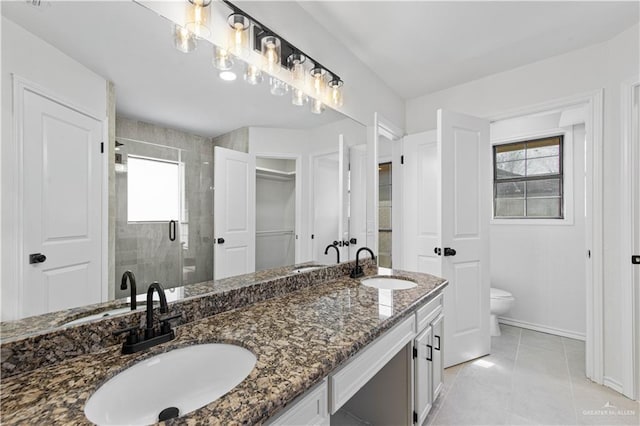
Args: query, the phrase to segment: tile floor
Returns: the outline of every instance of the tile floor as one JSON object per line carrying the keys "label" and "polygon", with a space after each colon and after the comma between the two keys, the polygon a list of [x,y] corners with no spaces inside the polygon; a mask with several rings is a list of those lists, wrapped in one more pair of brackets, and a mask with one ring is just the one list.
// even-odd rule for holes
{"label": "tile floor", "polygon": [[584,342],[501,324],[502,336],[492,338],[492,354],[445,370],[444,388],[425,423],[431,425],[617,425],[640,425],[640,403],[630,400],[610,389],[593,383],[586,378],[584,373],[585,359]]}

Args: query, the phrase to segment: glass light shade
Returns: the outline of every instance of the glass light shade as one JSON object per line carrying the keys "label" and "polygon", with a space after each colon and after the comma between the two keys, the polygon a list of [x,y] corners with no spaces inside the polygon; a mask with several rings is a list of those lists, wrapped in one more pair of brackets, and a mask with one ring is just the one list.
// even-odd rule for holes
{"label": "glass light shade", "polygon": [[303,54],[295,53],[290,55],[287,59],[287,66],[292,74],[292,80],[297,83],[301,83],[300,84],[302,88],[305,82],[306,74],[304,65],[306,58]]}
{"label": "glass light shade", "polygon": [[197,48],[196,36],[187,29],[179,25],[175,25],[174,30],[174,44],[176,49],[184,53],[188,53],[193,51]]}
{"label": "glass light shade", "polygon": [[342,90],[343,82],[338,78],[334,78],[328,83],[329,89],[329,100],[333,106],[337,107],[341,107],[343,104],[343,97]]}
{"label": "glass light shade", "polygon": [[244,69],[244,81],[254,86],[261,83],[264,79],[262,72],[258,67],[259,66],[247,63]]}
{"label": "glass light shade", "polygon": [[213,65],[219,70],[224,71],[229,70],[233,67],[234,63],[233,57],[230,52],[225,49],[221,48],[217,46],[214,46],[214,50]]}
{"label": "glass light shade", "polygon": [[299,106],[303,106],[307,103],[309,99],[308,95],[304,92],[304,90],[296,88],[292,88],[292,94],[291,101],[293,105]]}
{"label": "glass light shade", "polygon": [[325,91],[326,83],[325,77],[327,72],[322,68],[318,67],[314,67],[310,73],[312,78],[311,85],[312,95],[318,99],[322,99]]}
{"label": "glass light shade", "polygon": [[261,41],[261,52],[263,56],[264,65],[264,69],[271,74],[276,74],[280,71],[281,57],[281,44],[280,39],[274,36],[264,36]]}
{"label": "glass light shade", "polygon": [[311,112],[315,114],[322,114],[324,111],[325,107],[323,102],[319,99],[312,99],[311,102]]}
{"label": "glass light shade", "polygon": [[227,21],[229,25],[228,34],[228,51],[238,57],[244,57],[248,56],[250,50],[249,45],[250,23],[249,19],[243,15],[238,13],[233,13],[228,17]]}
{"label": "glass light shade", "polygon": [[262,72],[259,67],[253,64],[246,63],[244,75],[244,79],[248,84],[252,85],[256,85],[262,83],[264,78]]}
{"label": "glass light shade", "polygon": [[198,37],[206,37],[211,34],[210,23],[211,9],[209,6],[212,0],[187,0],[186,21],[186,28]]}
{"label": "glass light shade", "polygon": [[288,91],[289,90],[289,86],[284,82],[276,78],[271,77],[273,78],[270,78],[270,93],[273,95],[277,96],[281,96],[285,95]]}

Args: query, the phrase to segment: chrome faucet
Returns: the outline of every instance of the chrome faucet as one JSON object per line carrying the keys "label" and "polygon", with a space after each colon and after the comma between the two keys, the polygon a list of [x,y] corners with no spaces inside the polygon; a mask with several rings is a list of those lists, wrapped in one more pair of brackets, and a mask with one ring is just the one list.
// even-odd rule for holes
{"label": "chrome faucet", "polygon": [[340,263],[340,254],[339,250],[337,246],[333,244],[329,244],[325,249],[325,250],[324,254],[327,255],[330,248],[334,248],[336,250],[337,256],[337,262],[335,263]]}
{"label": "chrome faucet", "polygon": [[149,287],[147,292],[146,309],[146,326],[141,339],[139,326],[128,327],[117,331],[112,334],[117,335],[124,333],[129,333],[123,345],[122,350],[122,354],[130,354],[144,350],[153,346],[167,342],[175,338],[175,333],[169,321],[181,317],[181,313],[170,316],[162,316],[159,318],[160,326],[158,331],[154,327],[153,302],[153,293],[157,292],[160,299],[160,314],[167,314],[169,310],[164,290],[158,282],[154,282]]}
{"label": "chrome faucet", "polygon": [[364,250],[369,252],[371,256],[371,257],[374,261],[376,258],[372,250],[367,247],[363,247],[359,249],[358,250],[356,254],[356,262],[355,267],[351,272],[350,277],[353,278],[358,278],[363,276],[364,272],[361,266],[359,266],[359,257],[360,253]]}
{"label": "chrome faucet", "polygon": [[121,283],[120,287],[122,291],[127,289],[127,280],[129,281],[130,291],[130,297],[131,301],[130,302],[131,310],[134,311],[137,309],[137,303],[136,299],[137,295],[136,281],[135,276],[132,271],[128,270],[122,275]]}

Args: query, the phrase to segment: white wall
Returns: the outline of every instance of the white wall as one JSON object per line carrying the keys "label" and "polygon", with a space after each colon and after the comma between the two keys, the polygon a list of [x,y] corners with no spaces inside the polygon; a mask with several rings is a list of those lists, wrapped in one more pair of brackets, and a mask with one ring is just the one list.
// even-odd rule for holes
{"label": "white wall", "polygon": [[18,184],[15,165],[17,160],[17,146],[13,136],[12,91],[12,74],[34,83],[65,102],[95,116],[99,119],[105,119],[107,115],[107,81],[45,42],[3,17],[2,21],[1,38],[2,72],[1,76],[2,136],[2,236],[2,319],[11,318],[14,312],[10,302],[16,299],[17,286],[9,285],[17,282],[17,268],[23,264],[24,259],[15,249],[17,242],[16,216],[17,200],[16,188]]}
{"label": "white wall", "polygon": [[604,278],[605,292],[604,308],[605,324],[604,335],[605,363],[604,376],[611,381],[620,383],[622,376],[620,327],[621,323],[620,308],[622,284],[620,270],[621,240],[618,216],[621,203],[619,190],[620,178],[620,122],[619,111],[621,82],[640,74],[640,27],[636,25],[607,42],[554,57],[519,68],[406,101],[406,129],[409,134],[435,128],[437,108],[443,108],[483,117],[489,117],[518,108],[604,88],[604,249]]}

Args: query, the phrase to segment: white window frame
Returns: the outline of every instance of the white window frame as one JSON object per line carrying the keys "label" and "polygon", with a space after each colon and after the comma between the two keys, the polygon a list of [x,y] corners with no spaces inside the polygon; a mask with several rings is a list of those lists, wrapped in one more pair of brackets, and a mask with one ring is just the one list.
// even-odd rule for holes
{"label": "white window frame", "polygon": [[[512,137],[500,139],[491,139],[492,148],[495,146],[519,142],[556,136],[563,136],[563,202],[564,218],[542,218],[538,219],[525,217],[521,218],[495,218],[495,203],[492,202],[492,213],[490,223],[493,225],[502,225],[521,226],[519,225],[569,226],[574,224],[574,149],[573,126],[568,127],[549,129],[519,135]],[[492,167],[495,159],[492,155]]]}

